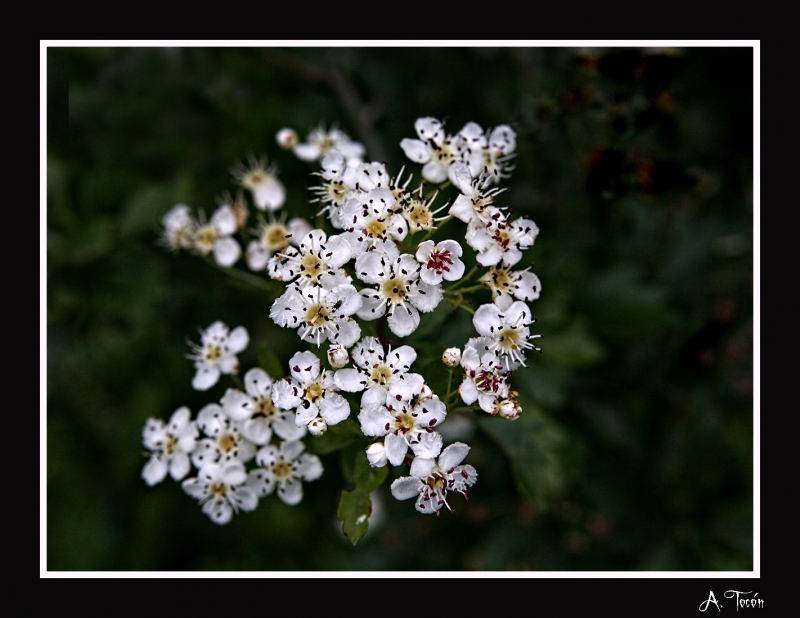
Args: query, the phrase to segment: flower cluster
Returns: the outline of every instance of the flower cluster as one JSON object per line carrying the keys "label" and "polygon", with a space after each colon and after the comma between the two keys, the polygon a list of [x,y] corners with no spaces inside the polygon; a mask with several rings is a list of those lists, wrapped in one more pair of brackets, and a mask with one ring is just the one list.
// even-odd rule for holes
{"label": "flower cluster", "polygon": [[[371,468],[408,465],[410,476],[398,476],[391,484],[391,492],[399,501],[415,497],[418,512],[439,514],[451,492],[464,494],[477,480],[477,471],[464,461],[471,448],[461,441],[445,446],[441,427],[457,407],[481,411],[513,421],[522,411],[509,384],[512,372],[525,364],[528,351],[537,349],[529,327],[536,321],[528,304],[539,297],[542,285],[534,272],[516,268],[540,231],[527,217],[514,217],[498,202],[516,150],[516,133],[506,124],[487,131],[472,121],[450,136],[441,121],[427,116],[415,121],[416,138],[404,138],[399,145],[412,163],[421,165],[422,182],[412,187],[413,174],[391,173],[384,163],[364,160],[365,148],[338,129],[314,128],[303,143],[293,129],[282,129],[276,136],[278,144],[312,166],[317,182],[310,190],[326,222],[325,230],[278,213],[287,198],[275,166],[258,159],[232,170],[236,181],[252,195],[257,223],[248,228],[249,211],[243,195],[224,201],[205,224],[202,213],[195,219],[186,205],[177,205],[163,218],[163,241],[168,247],[213,256],[218,266],[232,268],[243,254],[249,270],[266,276],[281,288],[268,312],[275,325],[295,330],[302,349],[290,357],[288,376],[275,380],[261,368],[249,369],[240,388],[228,388],[219,401],[205,406],[192,421],[188,408],[180,408],[167,424],[150,418],[142,439],[152,454],[141,475],[149,485],[162,481],[168,473],[177,481],[187,477],[193,464],[198,474],[182,482],[183,490],[201,502],[203,511],[216,523],[227,523],[238,510],[251,510],[274,489],[287,505],[302,500],[302,481],[316,480],[323,472],[318,456],[306,453],[303,438],[320,436],[339,423],[357,421]],[[451,369],[447,392],[434,393],[425,376],[412,370],[419,351],[404,342],[442,302],[470,312],[476,334],[459,347],[443,349],[442,362]],[[201,334],[201,344],[191,344],[196,373],[191,385],[198,390],[211,389],[223,375],[239,376],[238,356],[249,343],[248,331],[216,322]],[[463,222],[465,229],[447,236],[443,226],[454,220]],[[433,204],[446,191],[454,195],[440,207]],[[476,303],[479,294],[491,295],[489,302]]]}

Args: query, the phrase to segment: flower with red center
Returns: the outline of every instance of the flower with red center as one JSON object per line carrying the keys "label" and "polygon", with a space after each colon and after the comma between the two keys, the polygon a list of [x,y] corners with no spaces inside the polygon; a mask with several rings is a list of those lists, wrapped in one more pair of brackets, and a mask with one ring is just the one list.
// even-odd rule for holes
{"label": "flower with red center", "polygon": [[461,260],[462,248],[456,241],[448,239],[436,244],[431,240],[424,241],[418,246],[415,257],[419,263],[423,266],[420,271],[420,280],[431,285],[439,285],[443,280],[456,281],[464,275],[465,265]]}

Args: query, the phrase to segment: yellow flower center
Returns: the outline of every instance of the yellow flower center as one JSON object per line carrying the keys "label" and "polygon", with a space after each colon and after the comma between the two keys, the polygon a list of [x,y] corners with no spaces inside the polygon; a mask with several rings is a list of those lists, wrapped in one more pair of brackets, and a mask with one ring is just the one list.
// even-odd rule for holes
{"label": "yellow flower center", "polygon": [[218,235],[216,229],[211,225],[209,224],[201,227],[197,232],[195,236],[195,246],[204,254],[209,253],[213,248],[214,243],[216,240]]}
{"label": "yellow flower center", "polygon": [[380,364],[375,364],[372,369],[370,375],[370,379],[375,383],[383,386],[387,384],[392,375],[391,368],[382,363]]}
{"label": "yellow flower center", "polygon": [[285,479],[291,476],[292,470],[291,466],[285,462],[282,461],[276,464],[275,464],[272,471],[274,476],[278,479]]}
{"label": "yellow flower center", "polygon": [[306,319],[307,325],[311,327],[318,328],[323,327],[329,319],[329,314],[327,308],[323,305],[319,304],[315,304],[308,309]]}
{"label": "yellow flower center", "polygon": [[262,242],[267,248],[273,251],[277,251],[287,246],[288,245],[287,236],[289,233],[288,229],[282,224],[278,223],[267,225],[262,234]]}
{"label": "yellow flower center", "polygon": [[408,290],[404,281],[398,278],[394,278],[385,282],[382,287],[384,297],[394,304],[398,304],[405,300],[408,294]]}

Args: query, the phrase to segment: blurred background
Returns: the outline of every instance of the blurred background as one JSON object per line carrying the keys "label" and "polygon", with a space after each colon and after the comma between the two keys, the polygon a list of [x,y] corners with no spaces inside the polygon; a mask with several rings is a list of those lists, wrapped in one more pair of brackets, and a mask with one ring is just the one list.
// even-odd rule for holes
{"label": "blurred background", "polygon": [[[753,57],[752,48],[247,48],[50,48],[47,53],[48,110],[47,215],[47,565],[48,571],[343,570],[745,571],[753,568]],[[336,454],[322,455],[326,475],[305,487],[304,502],[291,508],[273,496],[223,528],[212,523],[173,480],[148,488],[139,476],[145,463],[140,430],[149,416],[166,419],[183,404],[195,413],[221,393],[192,391],[187,341],[215,320],[248,327],[253,343],[240,358],[245,367],[256,364],[256,349],[273,351],[284,363],[298,347],[295,332],[277,328],[268,317],[274,292],[248,286],[186,253],[170,254],[156,244],[162,215],[179,201],[211,214],[221,193],[237,191],[229,169],[251,155],[266,155],[279,166],[290,214],[311,217],[309,165],[278,149],[273,136],[286,125],[304,136],[320,123],[336,124],[396,173],[405,162],[399,143],[422,115],[443,118],[451,134],[471,120],[486,128],[511,123],[518,135],[517,165],[500,202],[533,219],[542,232],[523,259],[542,280],[542,296],[532,304],[544,351],[511,377],[525,411],[518,422],[467,416],[452,429],[473,447],[468,459],[480,475],[467,503],[458,495],[441,517],[419,515],[412,503],[393,500],[386,484],[377,491],[370,531],[355,548],[344,539],[334,514],[349,472]],[[475,335],[467,313],[444,329],[423,319],[419,337],[441,346]]]}

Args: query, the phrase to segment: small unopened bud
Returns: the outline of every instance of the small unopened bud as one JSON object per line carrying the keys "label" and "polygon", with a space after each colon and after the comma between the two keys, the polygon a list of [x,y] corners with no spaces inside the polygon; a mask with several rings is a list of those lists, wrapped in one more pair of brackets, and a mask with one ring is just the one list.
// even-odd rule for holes
{"label": "small unopened bud", "polygon": [[290,128],[281,128],[276,135],[276,141],[280,147],[286,150],[292,150],[299,142],[299,138],[296,132]]}
{"label": "small unopened bud", "polygon": [[519,403],[511,399],[507,399],[502,401],[496,406],[495,413],[508,420],[517,420],[520,416],[522,409]]}
{"label": "small unopened bud", "polygon": [[460,363],[462,354],[460,349],[456,347],[452,347],[445,350],[442,356],[442,361],[447,367],[452,367]]}
{"label": "small unopened bud", "polygon": [[380,442],[377,442],[370,445],[366,450],[368,460],[371,467],[376,468],[385,466],[388,462],[387,456],[386,456],[384,444]]}
{"label": "small unopened bud", "polygon": [[332,344],[327,352],[329,361],[332,367],[337,369],[345,366],[349,361],[349,355],[347,350],[342,344]]}
{"label": "small unopened bud", "polygon": [[309,433],[316,437],[320,436],[326,432],[328,427],[326,421],[320,417],[316,417],[309,422],[308,427]]}

